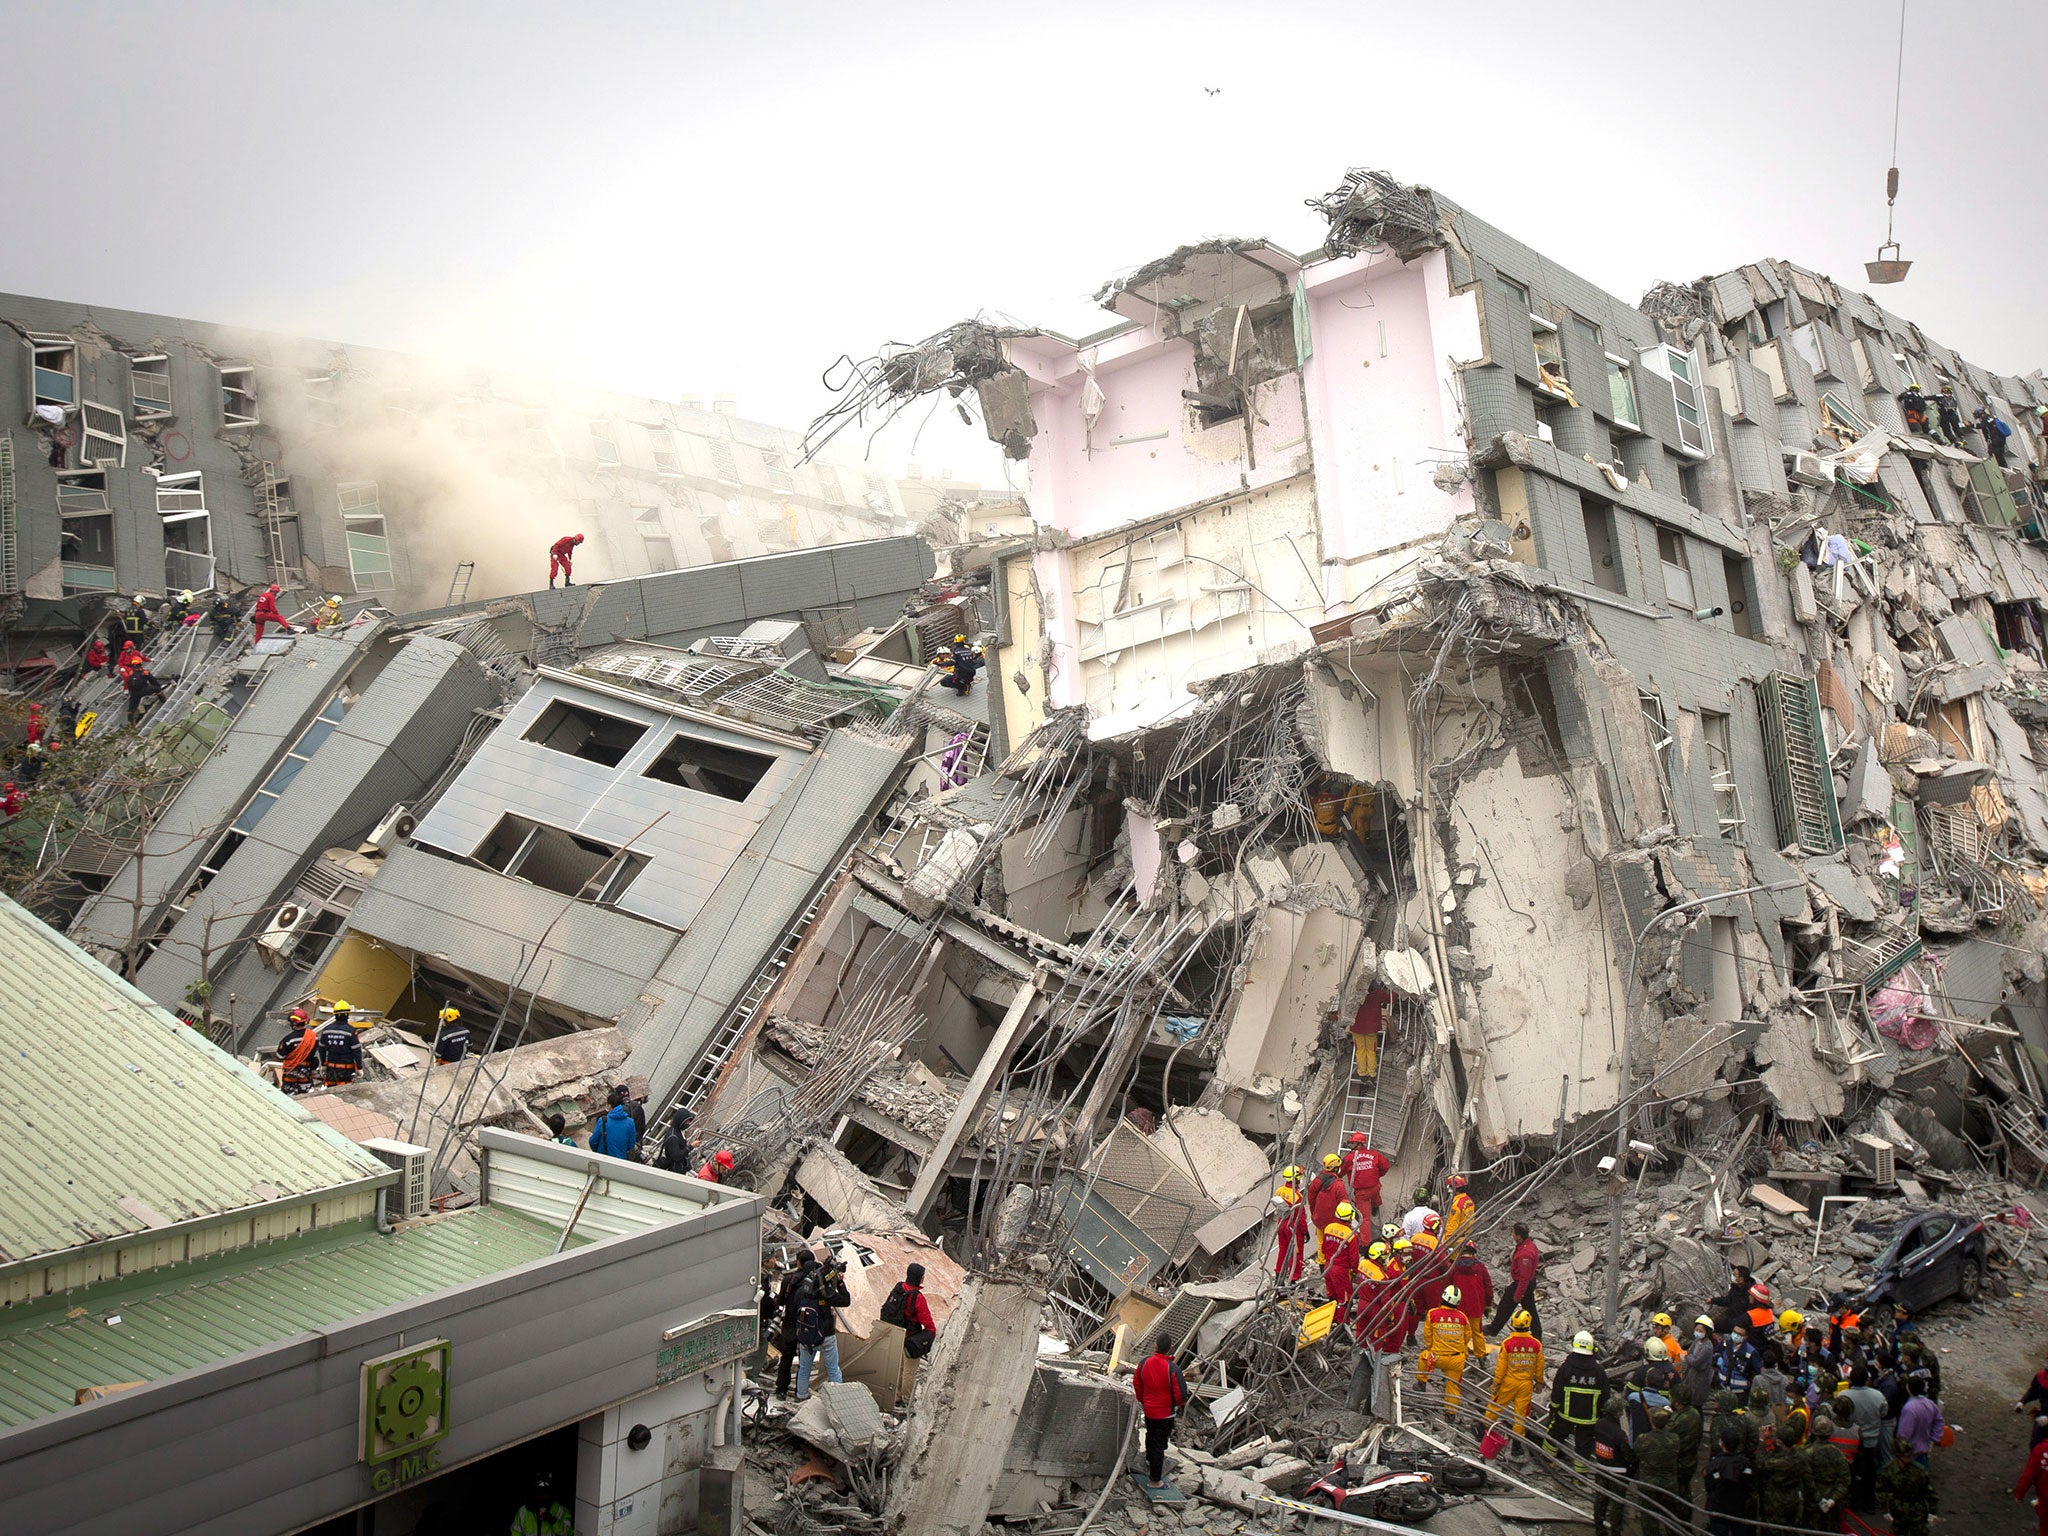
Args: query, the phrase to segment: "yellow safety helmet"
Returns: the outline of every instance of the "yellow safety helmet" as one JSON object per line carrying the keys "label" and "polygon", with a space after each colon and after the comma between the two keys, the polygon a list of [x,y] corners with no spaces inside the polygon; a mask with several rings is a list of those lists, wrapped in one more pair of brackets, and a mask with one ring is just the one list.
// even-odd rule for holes
{"label": "yellow safety helmet", "polygon": [[1335,1171],[1341,1166],[1341,1159],[1336,1153],[1328,1153],[1323,1156],[1322,1163],[1325,1170]]}
{"label": "yellow safety helmet", "polygon": [[438,1018],[441,1022],[446,1023],[458,1021],[461,1015],[458,1009],[450,1006],[441,1009],[438,1014]]}
{"label": "yellow safety helmet", "polygon": [[1289,1164],[1280,1171],[1280,1176],[1283,1181],[1289,1183],[1299,1182],[1303,1174],[1302,1168],[1298,1165]]}
{"label": "yellow safety helmet", "polygon": [[1510,1319],[1510,1327],[1514,1330],[1526,1330],[1533,1326],[1533,1316],[1525,1309],[1518,1309]]}
{"label": "yellow safety helmet", "polygon": [[1383,1241],[1375,1241],[1368,1250],[1368,1257],[1376,1260],[1382,1260],[1388,1257],[1390,1252],[1388,1245]]}
{"label": "yellow safety helmet", "polygon": [[1796,1332],[1802,1330],[1805,1322],[1803,1315],[1797,1311],[1788,1308],[1780,1314],[1778,1321],[1780,1329],[1786,1332]]}
{"label": "yellow safety helmet", "polygon": [[1394,1240],[1392,1247],[1397,1253],[1411,1249],[1412,1245],[1407,1237],[1403,1236]]}
{"label": "yellow safety helmet", "polygon": [[1667,1347],[1662,1339],[1653,1335],[1646,1340],[1644,1346],[1644,1353],[1647,1359],[1654,1361],[1662,1361],[1668,1358]]}
{"label": "yellow safety helmet", "polygon": [[352,1005],[346,1000],[336,1000],[332,1006],[332,1011],[336,1013],[345,1013],[352,1012]]}
{"label": "yellow safety helmet", "polygon": [[1347,1222],[1356,1217],[1356,1211],[1353,1205],[1347,1201],[1341,1201],[1335,1208],[1334,1214],[1338,1220]]}
{"label": "yellow safety helmet", "polygon": [[1445,1285],[1441,1291],[1441,1299],[1444,1304],[1451,1307],[1458,1307],[1462,1300],[1462,1291],[1457,1285]]}
{"label": "yellow safety helmet", "polygon": [[1669,1328],[1674,1326],[1674,1319],[1667,1313],[1659,1312],[1653,1316],[1652,1321],[1655,1326]]}

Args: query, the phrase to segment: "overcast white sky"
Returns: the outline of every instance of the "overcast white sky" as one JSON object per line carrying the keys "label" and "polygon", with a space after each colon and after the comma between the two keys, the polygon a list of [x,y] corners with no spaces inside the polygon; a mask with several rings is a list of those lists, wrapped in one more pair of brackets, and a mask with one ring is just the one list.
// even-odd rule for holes
{"label": "overcast white sky", "polygon": [[[1458,5],[1320,4],[684,4],[123,4],[2,0],[13,145],[0,288],[490,361],[656,395],[737,391],[744,414],[798,426],[827,402],[818,375],[838,355],[920,337],[977,310],[1079,333],[1104,322],[1086,298],[1104,278],[1209,235],[1263,235],[1296,250],[1321,240],[1303,201],[1361,163],[1428,184],[1620,296],[1776,254],[1854,282],[1882,237],[1898,12],[1894,0],[1462,0]],[[1915,272],[1882,301],[1988,367],[2022,373],[2048,362],[2048,223],[2036,114],[2048,55],[2048,4],[2027,0],[1910,0],[1898,232]],[[966,445],[936,420],[917,456],[969,469]],[[886,446],[907,454],[911,418]]]}

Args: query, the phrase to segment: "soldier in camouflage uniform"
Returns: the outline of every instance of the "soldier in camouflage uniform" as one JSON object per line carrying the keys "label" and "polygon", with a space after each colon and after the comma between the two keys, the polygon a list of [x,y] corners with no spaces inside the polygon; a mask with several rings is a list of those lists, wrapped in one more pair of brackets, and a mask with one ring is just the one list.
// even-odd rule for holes
{"label": "soldier in camouflage uniform", "polygon": [[1805,1522],[1811,1530],[1818,1532],[1840,1532],[1843,1528],[1843,1515],[1848,1505],[1851,1470],[1851,1460],[1831,1441],[1835,1428],[1832,1418],[1824,1411],[1814,1417],[1807,1476]]}
{"label": "soldier in camouflage uniform", "polygon": [[1911,1444],[1902,1439],[1894,1439],[1892,1460],[1878,1477],[1878,1498],[1880,1509],[1891,1520],[1894,1536],[1928,1536],[1929,1518],[1935,1511],[1935,1493],[1929,1471],[1916,1462]]}
{"label": "soldier in camouflage uniform", "polygon": [[1714,1400],[1716,1435],[1722,1426],[1732,1426],[1741,1437],[1740,1454],[1753,1460],[1756,1447],[1755,1421],[1744,1411],[1742,1395],[1731,1389],[1722,1389],[1716,1393]]}
{"label": "soldier in camouflage uniform", "polygon": [[1689,1500],[1697,1477],[1704,1426],[1702,1416],[1693,1403],[1692,1389],[1685,1381],[1679,1381],[1672,1390],[1673,1409],[1667,1427],[1680,1441],[1680,1485]]}
{"label": "soldier in camouflage uniform", "polygon": [[1670,1429],[1671,1409],[1660,1405],[1647,1409],[1651,1430],[1638,1435],[1635,1442],[1639,1496],[1642,1504],[1643,1536],[1674,1536],[1680,1529],[1689,1528],[1689,1519],[1684,1507],[1689,1501],[1689,1486],[1680,1482],[1684,1450],[1681,1438]]}
{"label": "soldier in camouflage uniform", "polygon": [[1801,1440],[1804,1416],[1801,1409],[1782,1430],[1767,1419],[1759,1430],[1759,1450],[1756,1462],[1759,1475],[1759,1517],[1765,1523],[1797,1528],[1803,1517],[1809,1455]]}

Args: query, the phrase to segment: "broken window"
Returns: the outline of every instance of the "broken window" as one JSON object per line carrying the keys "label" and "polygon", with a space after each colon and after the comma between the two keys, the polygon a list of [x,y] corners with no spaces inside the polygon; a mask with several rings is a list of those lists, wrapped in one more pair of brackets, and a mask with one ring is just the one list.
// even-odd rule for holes
{"label": "broken window", "polygon": [[589,431],[596,459],[601,466],[616,467],[622,464],[615,437],[615,430],[610,420],[592,420],[589,424]]}
{"label": "broken window", "polygon": [[1576,405],[1569,386],[1560,330],[1555,323],[1532,313],[1529,318],[1538,373],[1538,389]]}
{"label": "broken window", "polygon": [[1667,601],[1689,613],[1696,611],[1697,606],[1685,539],[1681,532],[1659,526],[1657,533],[1658,550]]}
{"label": "broken window", "polygon": [[1617,425],[1640,431],[1632,369],[1627,361],[1610,353],[1603,353],[1606,364],[1612,418]]}
{"label": "broken window", "polygon": [[1699,468],[1695,465],[1682,465],[1678,471],[1680,498],[1688,505],[1697,508],[1703,505],[1701,498],[1701,477]]}
{"label": "broken window", "polygon": [[647,855],[623,851],[546,824],[508,813],[500,818],[492,832],[476,850],[475,858],[487,867],[555,893],[605,905],[614,904],[649,863]]}
{"label": "broken window", "polygon": [[210,513],[205,503],[202,472],[192,472],[158,476],[156,497],[165,553],[165,589],[201,591],[213,585],[213,559]]}
{"label": "broken window", "polygon": [[131,408],[138,421],[171,415],[171,387],[169,358],[163,354],[148,354],[131,359]]}
{"label": "broken window", "polygon": [[337,487],[338,504],[343,522],[352,580],[356,592],[390,590],[392,586],[392,569],[386,524],[381,508],[377,483],[373,481],[340,483]]}
{"label": "broken window", "polygon": [[1639,689],[1639,703],[1647,739],[1657,766],[1659,789],[1663,799],[1664,815],[1667,820],[1673,819],[1672,760],[1675,742],[1661,697],[1652,691]]}
{"label": "broken window", "polygon": [[1700,716],[1703,741],[1706,749],[1708,773],[1716,808],[1720,836],[1729,839],[1738,838],[1745,821],[1741,800],[1732,765],[1731,719],[1728,714],[1703,711]]}
{"label": "broken window", "polygon": [[735,801],[744,801],[776,762],[773,756],[739,749],[679,734],[643,772],[646,777]]}
{"label": "broken window", "polygon": [[1835,393],[1824,393],[1820,401],[1820,414],[1822,430],[1830,436],[1838,446],[1846,447],[1871,431],[1871,423],[1850,408]]}
{"label": "broken window", "polygon": [[550,703],[522,738],[547,748],[607,767],[616,767],[646,733],[646,726],[558,699]]}
{"label": "broken window", "polygon": [[1759,636],[1755,620],[1751,561],[1724,550],[1723,554],[1724,578],[1728,594],[1729,612],[1733,629],[1741,637],[1754,640]]}
{"label": "broken window", "polygon": [[1623,569],[1618,558],[1614,508],[1611,504],[1581,496],[1582,515],[1590,559],[1592,578],[1596,585],[1610,592],[1626,595]]}
{"label": "broken window", "polygon": [[1681,448],[1705,458],[1711,451],[1711,441],[1705,413],[1704,399],[1699,387],[1697,362],[1690,351],[1667,346],[1665,350],[1668,362]]}
{"label": "broken window", "polygon": [[1795,843],[1807,853],[1828,853],[1844,846],[1815,680],[1784,673],[1774,673],[1758,681],[1756,688],[1766,764],[1770,777],[1774,817],[1780,847]]}
{"label": "broken window", "polygon": [[60,515],[61,571],[65,594],[113,590],[115,583],[114,528],[104,471],[62,472],[57,477],[57,502]]}
{"label": "broken window", "polygon": [[83,435],[79,458],[80,465],[125,465],[125,424],[120,412],[112,408],[88,402],[80,406]]}
{"label": "broken window", "polygon": [[770,488],[779,491],[792,491],[795,487],[794,479],[787,466],[785,456],[777,451],[763,450],[763,460]]}
{"label": "broken window", "polygon": [[33,405],[69,409],[78,403],[76,347],[69,336],[35,335],[30,337]]}
{"label": "broken window", "polygon": [[636,517],[636,526],[651,570],[662,571],[676,569],[676,562],[673,544],[656,508],[649,507],[641,510]]}
{"label": "broken window", "polygon": [[256,369],[250,364],[223,364],[218,367],[223,427],[230,429],[250,428],[259,424],[256,388]]}
{"label": "broken window", "polygon": [[664,429],[649,429],[649,437],[655,470],[659,473],[677,475],[683,473],[683,467],[677,449],[674,432]]}

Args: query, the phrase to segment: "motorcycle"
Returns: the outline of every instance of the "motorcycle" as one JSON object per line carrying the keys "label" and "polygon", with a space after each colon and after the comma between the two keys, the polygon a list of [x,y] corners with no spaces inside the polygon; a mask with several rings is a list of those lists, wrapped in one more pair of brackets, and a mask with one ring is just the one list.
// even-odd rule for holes
{"label": "motorcycle", "polygon": [[1354,1481],[1347,1454],[1341,1454],[1330,1471],[1303,1490],[1302,1500],[1333,1510],[1399,1523],[1418,1523],[1441,1511],[1444,1501],[1433,1474],[1419,1469],[1390,1467],[1378,1464],[1360,1464]]}

